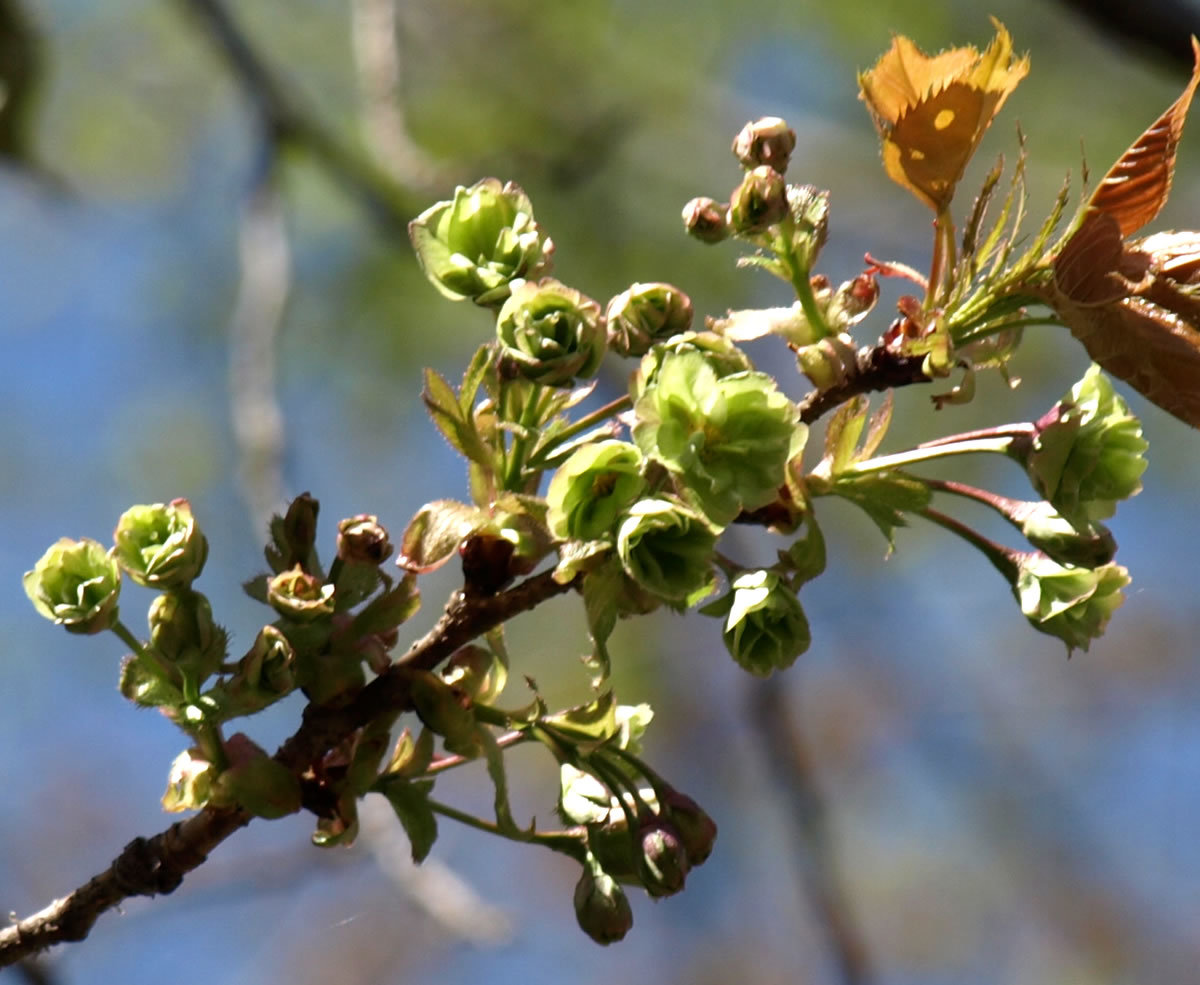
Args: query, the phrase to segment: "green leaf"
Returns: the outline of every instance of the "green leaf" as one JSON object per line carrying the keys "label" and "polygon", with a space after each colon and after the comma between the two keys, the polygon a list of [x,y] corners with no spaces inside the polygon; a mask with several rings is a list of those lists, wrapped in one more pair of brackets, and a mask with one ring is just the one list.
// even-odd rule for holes
{"label": "green leaf", "polygon": [[242,584],[242,589],[250,598],[263,604],[268,604],[268,587],[271,579],[270,575],[264,573],[256,576],[247,581]]}
{"label": "green leaf", "polygon": [[424,773],[432,761],[434,746],[434,737],[432,731],[427,728],[422,728],[417,739],[413,740],[411,730],[406,727],[398,738],[388,763],[384,770],[384,775],[392,775],[406,779],[419,776]]}
{"label": "green leaf", "polygon": [[512,838],[529,839],[536,830],[536,822],[532,820],[528,829],[521,829],[514,820],[509,802],[506,773],[503,752],[491,732],[481,726],[478,731],[478,737],[485,756],[488,774],[494,786],[494,808],[498,827],[504,834]]}
{"label": "green leaf", "polygon": [[548,717],[544,720],[544,724],[552,727],[557,731],[578,740],[602,742],[617,734],[619,727],[616,715],[616,705],[612,690],[607,690],[587,704],[578,706]]}
{"label": "green leaf", "polygon": [[614,556],[608,562],[589,572],[583,578],[582,592],[589,632],[593,645],[593,653],[585,660],[585,664],[592,673],[592,687],[599,688],[611,675],[611,660],[606,644],[614,630],[624,589],[624,570]]}
{"label": "green leaf", "polygon": [[376,597],[355,616],[351,629],[351,635],[356,638],[368,635],[382,633],[401,625],[417,612],[420,606],[420,597],[415,575],[408,574],[390,590]]}
{"label": "green leaf", "polygon": [[835,477],[858,459],[855,453],[856,446],[865,425],[869,401],[865,396],[860,395],[840,406],[830,420],[826,432],[824,450],[824,460],[829,463],[830,474]]}
{"label": "green leaf", "polygon": [[861,447],[856,457],[856,461],[861,461],[874,455],[886,434],[892,419],[894,402],[892,390],[888,390],[880,407],[871,415]]}
{"label": "green leaf", "polygon": [[469,408],[464,410],[449,383],[435,371],[427,368],[425,372],[425,386],[422,392],[422,398],[435,425],[447,439],[451,445],[469,459],[481,463],[486,463],[490,457],[490,453],[477,432],[474,417]]}
{"label": "green leaf", "polygon": [[340,612],[353,608],[368,598],[381,584],[381,574],[378,566],[364,563],[346,563],[341,568],[336,582],[334,599],[335,603],[335,611]]}
{"label": "green leaf", "polygon": [[919,511],[929,504],[931,497],[928,487],[917,479],[900,474],[870,474],[837,479],[832,488],[833,493],[852,502],[865,512],[878,527],[889,543],[889,550],[894,548],[894,528],[907,525],[902,513]]}
{"label": "green leaf", "polygon": [[478,347],[465,371],[458,396],[458,405],[463,419],[470,419],[479,390],[485,375],[493,366],[494,347],[490,343]]}
{"label": "green leaf", "polygon": [[803,515],[804,534],[793,542],[780,556],[792,573],[790,581],[794,589],[815,578],[824,572],[827,561],[825,541],[810,503]]}
{"label": "green leaf", "polygon": [[437,838],[437,819],[427,800],[434,785],[433,780],[419,781],[408,781],[389,777],[376,784],[375,789],[387,798],[410,840],[413,861],[418,864],[427,857]]}
{"label": "green leaf", "polygon": [[437,500],[423,506],[412,519],[403,534],[396,563],[409,572],[426,573],[439,567],[452,557],[461,542],[488,520],[488,514],[479,507],[453,500]]}

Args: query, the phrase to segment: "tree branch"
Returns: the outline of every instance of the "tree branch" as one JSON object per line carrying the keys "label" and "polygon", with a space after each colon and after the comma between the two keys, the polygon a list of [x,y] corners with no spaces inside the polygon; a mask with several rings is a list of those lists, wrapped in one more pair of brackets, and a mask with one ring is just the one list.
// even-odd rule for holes
{"label": "tree branch", "polygon": [[275,143],[303,148],[360,202],[386,233],[407,241],[407,222],[421,210],[427,188],[412,189],[397,182],[371,160],[343,143],[290,93],[280,79],[259,55],[221,0],[178,0],[205,30]]}
{"label": "tree branch", "polygon": [[799,847],[795,854],[800,863],[803,888],[816,912],[838,967],[840,981],[846,985],[867,985],[872,979],[869,955],[838,881],[827,824],[825,807],[815,780],[812,764],[798,730],[790,719],[779,681],[755,683],[751,693],[752,720],[765,753],[764,760],[772,770],[777,787],[788,800]]}
{"label": "tree branch", "polygon": [[[101,914],[133,896],[168,895],[179,886],[186,874],[200,866],[215,847],[253,819],[243,810],[208,808],[150,838],[133,839],[108,868],[75,891],[0,931],[0,967],[5,967],[56,944],[85,939]],[[491,597],[453,593],[438,623],[387,671],[361,690],[347,706],[334,709],[309,705],[305,710],[300,729],[281,746],[274,758],[299,775],[355,730],[386,711],[410,711],[408,679],[410,669],[431,670],[461,646],[519,614],[571,589],[575,583],[559,584],[550,569]]]}
{"label": "tree branch", "polygon": [[811,424],[834,408],[858,395],[932,381],[923,371],[924,356],[899,354],[881,345],[865,347],[858,350],[854,368],[845,381],[825,390],[814,390],[799,402],[800,419],[807,424]]}

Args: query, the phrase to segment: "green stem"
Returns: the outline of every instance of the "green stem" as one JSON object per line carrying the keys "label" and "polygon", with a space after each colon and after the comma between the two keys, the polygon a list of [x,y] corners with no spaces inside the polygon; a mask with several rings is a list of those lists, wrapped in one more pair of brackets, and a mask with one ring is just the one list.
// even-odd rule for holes
{"label": "green stem", "polygon": [[534,388],[522,411],[518,423],[521,429],[521,433],[514,435],[510,449],[510,455],[505,472],[504,489],[521,492],[526,451],[529,441],[528,433],[538,424],[542,411],[542,404],[545,393],[545,387],[534,384]]}
{"label": "green stem", "polygon": [[948,209],[942,209],[937,215],[934,225],[934,242],[929,277],[929,287],[923,304],[926,311],[931,310],[943,295],[945,283],[955,265],[955,231],[953,219]]}
{"label": "green stem", "polygon": [[585,849],[583,835],[565,831],[535,832],[531,835],[524,833],[518,838],[503,831],[497,824],[482,819],[428,797],[427,802],[433,812],[480,831],[514,841],[537,844],[582,861]]}
{"label": "green stem", "polygon": [[924,518],[958,536],[979,550],[1011,584],[1015,584],[1018,573],[1018,566],[1011,550],[990,540],[956,519],[931,508],[926,508],[917,512]]}
{"label": "green stem", "polygon": [[632,408],[632,397],[627,394],[585,415],[556,433],[536,448],[530,459],[529,465],[542,466],[550,457],[551,452],[576,436],[608,419]]}
{"label": "green stem", "polygon": [[872,458],[849,467],[841,475],[862,475],[889,470],[957,455],[982,452],[1007,453],[1014,439],[1010,436],[991,437],[948,441],[944,444],[930,444],[899,453]]}
{"label": "green stem", "polygon": [[152,647],[147,646],[134,636],[121,620],[117,619],[110,628],[113,633],[139,658],[148,660],[154,664],[165,679],[174,686],[182,690],[184,682],[178,668],[166,660]]}
{"label": "green stem", "polygon": [[[460,755],[449,755],[433,761],[420,776],[423,778],[430,777],[465,764],[478,761],[478,757],[467,757]],[[502,749],[514,746],[524,741],[528,741],[529,737],[525,732],[513,731],[497,737],[495,741],[497,746]]]}
{"label": "green stem", "polygon": [[809,265],[801,261],[795,249],[794,240],[794,223],[789,220],[781,223],[779,233],[773,245],[773,250],[788,272],[788,278],[797,296],[809,326],[820,339],[835,334],[827,322],[817,302],[811,286]]}

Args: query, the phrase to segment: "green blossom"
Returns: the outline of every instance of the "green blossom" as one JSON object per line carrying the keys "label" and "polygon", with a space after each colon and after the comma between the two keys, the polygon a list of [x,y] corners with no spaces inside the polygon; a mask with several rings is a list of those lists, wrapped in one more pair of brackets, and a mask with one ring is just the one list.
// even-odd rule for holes
{"label": "green blossom", "polygon": [[704,609],[705,614],[725,616],[723,639],[728,650],[738,664],[756,676],[767,677],[776,669],[785,669],[807,650],[811,642],[811,634],[805,614],[795,593],[776,572],[765,570],[743,571],[732,580],[730,594]]}
{"label": "green blossom", "polygon": [[698,506],[716,525],[725,526],[743,509],[755,509],[773,501],[784,480],[784,468],[797,422],[795,407],[766,374],[748,371],[721,378],[698,352],[666,356],[655,379],[638,400],[633,437],[646,456],[656,458],[681,480],[686,498]]}
{"label": "green blossom", "polygon": [[608,343],[612,350],[623,356],[643,356],[655,342],[665,340],[687,331],[691,325],[693,317],[693,307],[690,297],[672,285],[663,283],[636,283],[611,299],[606,309]]}
{"label": "green blossom", "polygon": [[310,622],[333,614],[335,607],[334,592],[336,588],[305,572],[298,565],[273,577],[268,584],[268,602],[279,614],[297,622]]}
{"label": "green blossom", "polygon": [[41,615],[73,633],[82,634],[96,634],[110,628],[116,623],[120,588],[120,569],[116,561],[98,542],[89,539],[77,540],[63,538],[50,547],[31,570],[23,575],[23,584],[26,594]]}
{"label": "green blossom", "polygon": [[1036,490],[1066,517],[1084,523],[1112,517],[1117,503],[1141,490],[1140,477],[1147,464],[1143,456],[1147,446],[1140,423],[1094,363],[1083,377],[1055,407],[1037,423],[1037,433],[1030,444],[1014,445],[1014,453],[1022,458]]}
{"label": "green blossom", "polygon": [[599,305],[579,292],[550,278],[535,282],[526,282],[515,288],[498,313],[496,328],[504,357],[524,377],[534,382],[550,386],[569,386],[575,379],[593,376],[599,366],[606,349],[606,338]]}
{"label": "green blossom", "polygon": [[1022,532],[1030,544],[1060,564],[1090,567],[1104,564],[1112,560],[1116,550],[1116,543],[1109,530],[1099,523],[1077,526],[1059,513],[1047,502],[1020,504],[1025,507],[1019,518]]}
{"label": "green blossom", "polygon": [[663,362],[673,354],[692,352],[700,354],[719,378],[754,369],[748,356],[729,338],[715,332],[706,331],[700,332],[688,331],[656,345],[643,357],[631,385],[632,396],[636,400],[649,388],[655,385]]}
{"label": "green blossom", "polygon": [[514,183],[501,184],[497,178],[486,178],[467,188],[457,187],[453,200],[436,203],[409,224],[409,233],[423,271],[440,293],[454,300],[469,299],[482,306],[497,306],[508,296],[512,281],[535,278],[548,270],[554,245],[534,220],[531,203],[524,191]]}
{"label": "green blossom", "polygon": [[168,504],[141,505],[132,507],[121,516],[114,534],[116,560],[136,583],[145,587],[166,590],[188,587],[201,572],[208,555],[207,541],[194,519],[189,502],[185,499],[177,499]]}
{"label": "green blossom", "polygon": [[551,480],[547,494],[549,528],[556,538],[587,541],[601,539],[612,534],[621,515],[642,493],[646,485],[640,471],[643,463],[642,455],[635,445],[615,440],[607,440],[582,446],[566,460]]}
{"label": "green blossom", "polygon": [[737,234],[748,236],[763,232],[788,215],[788,195],[786,183],[782,175],[771,166],[761,165],[747,171],[741,184],[735,189],[730,198],[729,217],[730,225]]}
{"label": "green blossom", "polygon": [[714,530],[701,516],[679,503],[661,499],[648,499],[634,504],[620,526],[617,538],[618,555],[627,574],[641,586],[656,596],[673,601],[684,601],[706,590],[712,581],[711,560],[716,538]]}
{"label": "green blossom", "polygon": [[1096,568],[1073,567],[1059,564],[1042,554],[1033,553],[1016,556],[1017,566],[1013,589],[1023,613],[1036,630],[1061,638],[1070,650],[1077,648],[1087,651],[1090,641],[1102,635],[1112,613],[1123,601],[1122,589],[1131,582],[1127,570],[1118,564],[1109,563]]}

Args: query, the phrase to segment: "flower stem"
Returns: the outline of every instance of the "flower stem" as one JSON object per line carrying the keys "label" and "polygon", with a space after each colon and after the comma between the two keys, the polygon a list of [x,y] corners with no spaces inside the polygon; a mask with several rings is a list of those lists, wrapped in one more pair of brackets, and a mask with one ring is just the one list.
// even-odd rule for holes
{"label": "flower stem", "polygon": [[902,452],[872,458],[846,468],[842,475],[861,475],[888,470],[957,455],[981,452],[1006,453],[1013,441],[1013,436],[994,436],[974,438],[956,435],[954,439],[946,439],[944,444],[930,443]]}
{"label": "flower stem", "polygon": [[1011,550],[990,540],[956,519],[931,508],[926,508],[917,512],[924,518],[960,537],[979,550],[1010,583],[1015,583],[1018,573],[1018,567]]}
{"label": "flower stem", "polygon": [[543,468],[548,464],[552,451],[588,429],[631,408],[632,404],[631,396],[626,394],[585,415],[557,432],[538,446],[530,457],[529,465]]}
{"label": "flower stem", "polygon": [[506,833],[497,824],[482,819],[430,798],[426,801],[433,812],[485,833],[524,843],[533,843],[582,861],[585,849],[583,835],[567,831],[534,832],[531,836],[524,833],[518,838]]}

